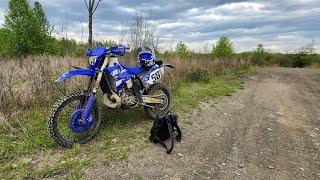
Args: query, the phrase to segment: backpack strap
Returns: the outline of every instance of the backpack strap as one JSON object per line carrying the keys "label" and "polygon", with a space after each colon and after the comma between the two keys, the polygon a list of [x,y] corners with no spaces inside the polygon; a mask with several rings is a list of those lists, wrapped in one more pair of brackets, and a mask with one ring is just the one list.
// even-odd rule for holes
{"label": "backpack strap", "polygon": [[163,141],[158,138],[157,138],[159,143],[166,149],[167,149],[168,152],[168,149],[166,145]]}
{"label": "backpack strap", "polygon": [[176,139],[179,143],[181,140],[182,134],[180,129],[177,123],[177,120],[178,116],[174,114],[170,114],[170,121],[173,127],[175,127],[176,131],[177,129],[178,135],[177,134]]}
{"label": "backpack strap", "polygon": [[161,138],[156,137],[159,143],[167,150],[167,154],[171,154],[172,151],[174,146],[174,142],[173,131],[172,125],[170,121],[166,120],[168,126],[169,134],[170,134],[171,146],[169,150],[167,146],[162,140],[159,139]]}
{"label": "backpack strap", "polygon": [[172,125],[170,121],[167,121],[169,131],[171,142],[171,148],[168,150],[167,148],[167,154],[171,154],[172,151],[174,146],[174,140],[173,133],[172,128],[173,130]]}
{"label": "backpack strap", "polygon": [[176,140],[179,142],[181,142],[182,134],[180,129],[177,123],[177,121],[176,121],[172,123],[173,125],[173,127],[175,127],[178,133],[177,137],[176,135]]}

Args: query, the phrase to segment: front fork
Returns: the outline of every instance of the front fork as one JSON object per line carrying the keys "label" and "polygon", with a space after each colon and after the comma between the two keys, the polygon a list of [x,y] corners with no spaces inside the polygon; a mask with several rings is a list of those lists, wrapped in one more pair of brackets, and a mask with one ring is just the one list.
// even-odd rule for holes
{"label": "front fork", "polygon": [[[94,101],[95,101],[95,97],[97,90],[99,87],[101,79],[102,79],[103,71],[106,67],[108,63],[108,57],[106,57],[103,64],[100,69],[96,69],[97,78],[96,80],[92,79],[94,82],[92,91],[89,95],[89,97],[86,104],[84,111],[83,111],[81,119],[79,119],[79,124],[84,125],[86,125],[90,120],[90,116]],[[91,84],[91,82],[89,82],[89,87],[87,91],[84,91],[87,93],[88,90],[90,90]]]}
{"label": "front fork", "polygon": [[81,125],[85,125],[90,121],[89,117],[90,118],[91,111],[93,104],[95,100],[95,95],[94,93],[90,93],[90,95],[86,104],[86,106],[82,114],[82,118],[80,119],[79,120],[79,124]]}

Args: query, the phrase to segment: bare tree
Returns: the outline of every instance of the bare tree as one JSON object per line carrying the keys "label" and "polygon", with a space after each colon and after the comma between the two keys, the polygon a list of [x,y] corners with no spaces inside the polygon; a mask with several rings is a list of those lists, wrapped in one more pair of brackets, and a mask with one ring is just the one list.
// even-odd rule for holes
{"label": "bare tree", "polygon": [[211,52],[213,50],[209,48],[213,47],[213,45],[208,42],[206,42],[203,48],[203,52],[201,53],[206,54],[207,54]]}
{"label": "bare tree", "polygon": [[128,34],[128,29],[127,24],[129,23],[125,24],[122,22],[121,31],[120,37],[120,41],[119,43],[123,45],[127,45],[128,44],[127,42],[128,36],[127,38]]}
{"label": "bare tree", "polygon": [[79,18],[79,20],[81,27],[82,32],[81,35],[81,43],[83,43],[83,32],[84,34],[83,30],[84,32],[83,28],[84,30],[83,25],[83,17],[81,18]]}
{"label": "bare tree", "polygon": [[56,32],[59,37],[59,38],[64,39],[68,39],[68,13],[66,9],[65,16],[62,18],[61,18],[59,22],[60,26],[60,32],[56,31]]}
{"label": "bare tree", "polygon": [[65,23],[65,39],[68,39],[68,11],[66,11],[65,18],[66,18]]}
{"label": "bare tree", "polygon": [[88,39],[89,47],[92,48],[92,25],[93,15],[98,7],[100,3],[103,0],[84,0],[88,11],[89,21],[89,35]]}
{"label": "bare tree", "polygon": [[178,41],[179,43],[178,39],[180,39],[178,35],[174,34],[175,35],[169,36],[170,41],[169,39],[169,43],[170,45],[167,50],[171,51],[175,51],[176,45]]}
{"label": "bare tree", "polygon": [[145,46],[153,48],[154,50],[158,50],[159,41],[159,37],[156,32],[157,32],[157,24],[155,20],[147,19],[146,16],[141,13],[141,12],[137,11],[130,22],[127,23],[122,25],[121,35],[120,39],[120,43],[127,45],[129,45],[131,48],[136,49],[139,47]]}

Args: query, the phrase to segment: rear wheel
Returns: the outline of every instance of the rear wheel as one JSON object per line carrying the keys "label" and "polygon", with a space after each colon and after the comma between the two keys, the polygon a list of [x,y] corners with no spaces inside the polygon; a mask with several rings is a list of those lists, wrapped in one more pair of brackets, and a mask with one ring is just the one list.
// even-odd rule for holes
{"label": "rear wheel", "polygon": [[157,115],[162,115],[167,114],[171,107],[171,94],[169,90],[165,85],[160,83],[155,83],[157,84],[153,84],[147,91],[147,95],[154,95],[158,96],[159,99],[163,100],[163,103],[161,104],[146,104],[149,105],[144,107],[144,108],[148,116],[152,119],[156,119]]}
{"label": "rear wheel", "polygon": [[86,126],[79,125],[78,119],[81,117],[83,105],[87,97],[81,93],[74,93],[66,96],[55,104],[49,116],[48,124],[48,128],[50,135],[56,142],[62,146],[69,147],[76,143],[83,144],[91,140],[94,136],[98,130],[100,123],[100,117],[99,108],[97,102],[94,102],[90,115],[90,119],[93,121],[91,125],[86,127]]}

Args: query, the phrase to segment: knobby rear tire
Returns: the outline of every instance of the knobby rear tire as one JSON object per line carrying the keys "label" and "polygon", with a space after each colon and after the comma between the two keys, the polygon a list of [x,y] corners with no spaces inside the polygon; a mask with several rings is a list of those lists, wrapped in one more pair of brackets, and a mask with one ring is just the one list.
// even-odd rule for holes
{"label": "knobby rear tire", "polygon": [[88,142],[93,139],[99,128],[101,121],[98,103],[95,101],[92,108],[95,115],[94,122],[91,127],[87,130],[85,132],[90,131],[85,136],[80,139],[75,140],[73,139],[67,139],[63,137],[60,133],[58,128],[57,125],[59,118],[59,114],[67,104],[75,100],[84,99],[87,97],[82,93],[78,92],[79,93],[74,93],[67,95],[56,103],[53,107],[50,114],[49,113],[48,126],[49,134],[54,140],[56,142],[60,145],[66,147],[71,147],[75,144],[84,144]]}

